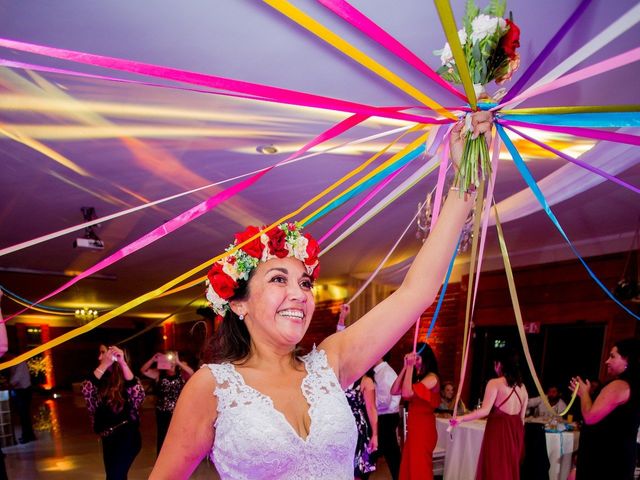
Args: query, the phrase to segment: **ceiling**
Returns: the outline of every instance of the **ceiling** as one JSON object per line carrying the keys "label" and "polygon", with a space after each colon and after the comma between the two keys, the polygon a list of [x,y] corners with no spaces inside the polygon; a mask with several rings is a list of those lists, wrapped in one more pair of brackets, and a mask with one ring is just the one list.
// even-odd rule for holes
{"label": "ceiling", "polygon": [[[195,87],[0,48],[2,59],[119,78],[181,87],[170,88],[14,68],[0,68],[0,227],[0,249],[84,222],[79,208],[91,205],[101,217],[217,182],[221,182],[275,164],[349,114],[187,90]],[[0,37],[276,86],[378,106],[414,106],[416,101],[258,0],[174,2],[89,1],[0,0]],[[281,166],[214,210],[47,301],[48,306],[110,309],[157,287],[223,251],[238,230],[249,224],[267,224],[290,212],[372,156],[396,136],[389,135]],[[102,251],[74,249],[72,243],[82,230],[0,257],[0,286],[34,301],[117,250],[239,180],[234,180],[102,223],[96,231],[107,247]],[[565,187],[568,197],[553,206],[560,223],[585,256],[627,250],[640,214],[637,195],[608,181],[590,185],[581,180]],[[417,206],[436,183],[432,174],[324,256],[321,277],[328,281],[373,271],[414,215]],[[436,69],[439,61],[431,52],[443,46],[444,36],[433,3],[414,0],[352,0],[352,4]],[[633,64],[535,98],[521,106],[639,104],[638,65]],[[570,258],[571,252],[544,213],[539,211],[504,223],[505,236],[516,266]],[[522,30],[520,75],[580,2],[573,0],[510,1],[508,6]],[[457,106],[460,101],[349,26],[317,2],[297,0],[292,3],[445,106]],[[578,24],[551,55],[533,79],[541,77],[635,5],[635,0],[594,1]],[[142,305],[126,315],[148,320],[163,318],[204,293],[199,286]],[[405,121],[373,118],[311,151],[315,152],[408,125]],[[576,156],[584,152],[583,160],[600,158],[616,145],[551,134],[537,136]],[[497,201],[507,201],[526,187],[506,152],[501,157],[495,196]],[[522,142],[518,144],[536,180],[542,180],[567,164]],[[578,66],[587,66],[638,46],[640,29],[637,25]],[[640,185],[640,166],[637,149],[616,151],[613,161],[626,160],[618,176],[632,185]],[[359,196],[308,227],[319,238],[360,200]],[[411,257],[419,246],[413,227],[389,261],[391,266]],[[414,173],[423,161],[413,162],[372,200],[373,204]],[[492,232],[487,242],[487,268],[497,268],[498,246]],[[259,145],[274,145],[279,153],[266,156],[255,151]],[[455,18],[462,19],[464,1],[452,0]],[[330,236],[325,245],[360,216],[360,212]],[[391,151],[396,151],[414,137],[407,135]],[[5,313],[17,310],[15,304],[5,300]],[[398,281],[397,275],[386,275],[385,281]]]}

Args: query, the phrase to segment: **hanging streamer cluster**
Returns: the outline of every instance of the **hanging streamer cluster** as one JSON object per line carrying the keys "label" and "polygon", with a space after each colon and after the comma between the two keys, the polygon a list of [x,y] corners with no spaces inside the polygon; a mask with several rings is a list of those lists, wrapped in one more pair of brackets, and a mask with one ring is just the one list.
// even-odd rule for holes
{"label": "hanging streamer cluster", "polygon": [[[299,221],[304,225],[311,224],[356,196],[369,191],[359,203],[321,237],[323,242],[357,213],[411,163],[427,151],[430,160],[354,222],[337,238],[323,250],[324,254],[397,199],[440,165],[432,215],[432,225],[437,222],[444,186],[449,153],[448,130],[436,126],[452,124],[460,113],[470,111],[468,106],[444,107],[285,0],[263,0],[270,6],[439,115],[432,117],[405,112],[408,108],[385,108],[276,87],[126,60],[0,38],[0,47],[78,63],[193,85],[200,88],[178,86],[89,74],[77,71],[16,62],[0,58],[1,66],[144,85],[155,88],[176,88],[204,94],[227,95],[263,101],[348,112],[349,117],[316,137],[295,153],[270,167],[251,173],[248,177],[179,215],[108,257],[49,294],[34,302],[21,301],[30,308],[51,309],[43,306],[43,302],[89,276],[166,236],[250,187],[275,168],[299,159],[311,148],[338,136],[373,116],[391,118],[416,124],[405,133],[419,132],[432,125],[428,146],[423,145],[430,132],[422,133],[396,154]],[[526,90],[522,90],[588,8],[592,0],[583,0],[505,96],[501,104],[494,107],[498,137],[494,139],[491,178],[479,188],[487,191],[486,200],[479,194],[473,228],[471,270],[466,308],[461,383],[464,378],[477,287],[489,217],[489,207],[492,200],[500,139],[505,144],[522,176],[544,210],[596,283],[622,308],[637,319],[636,315],[615,299],[590,269],[569,240],[505,130],[510,130],[524,139],[560,157],[637,193],[639,188],[538,141],[518,129],[523,127],[636,146],[640,145],[640,136],[601,129],[640,126],[640,105],[600,106],[555,106],[531,109],[516,109],[520,103],[530,98],[604,73],[640,60],[640,48],[636,48],[573,73],[566,73],[640,21],[640,4],[634,7]],[[477,100],[460,43],[454,18],[448,0],[434,0],[464,88],[464,94],[445,82],[424,62],[374,22],[344,0],[318,0],[323,6],[443,88],[449,94],[468,103],[472,110],[477,109]],[[145,294],[122,305],[81,327],[0,365],[0,369],[9,367],[84,333],[151,299],[188,288],[201,282],[202,278],[186,281],[226,255],[222,254]],[[392,144],[292,212],[273,222],[267,229],[293,218],[362,171],[385,152]],[[8,254],[86,226],[85,224],[0,250],[0,255]],[[453,263],[453,258],[427,335],[433,330]],[[496,210],[496,222],[508,276],[510,268]],[[173,200],[178,195],[110,216],[114,218],[160,202]],[[514,308],[519,329],[522,324],[518,306],[514,300]],[[546,400],[533,369],[530,365],[540,396]],[[393,248],[368,281],[372,280],[392,253]],[[239,248],[259,236],[262,231],[235,247]],[[515,299],[515,288],[511,279],[509,285]],[[520,334],[526,352],[526,336]]]}

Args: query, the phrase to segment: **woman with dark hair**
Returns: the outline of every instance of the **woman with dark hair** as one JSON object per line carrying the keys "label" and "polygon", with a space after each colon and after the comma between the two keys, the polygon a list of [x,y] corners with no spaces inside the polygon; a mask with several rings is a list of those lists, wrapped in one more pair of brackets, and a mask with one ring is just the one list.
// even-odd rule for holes
{"label": "woman with dark hair", "polygon": [[403,368],[391,388],[391,395],[401,395],[402,399],[409,402],[409,408],[407,422],[407,436],[402,455],[399,480],[422,479],[433,479],[433,462],[432,457],[438,438],[434,411],[440,403],[439,386],[439,374],[437,362],[434,352],[427,343],[417,343],[417,353],[410,353],[406,354]]}
{"label": "woman with dark hair", "polygon": [[376,471],[376,465],[374,453],[378,447],[378,427],[375,392],[374,371],[370,369],[359,379],[344,391],[355,420],[358,433],[358,438],[356,446],[354,466],[354,480],[367,480],[371,472]]}
{"label": "woman with dark hair", "polygon": [[464,415],[450,419],[450,425],[454,427],[461,423],[481,418],[488,417],[484,434],[476,472],[476,480],[516,480],[520,478],[520,465],[524,451],[524,419],[527,407],[528,395],[522,379],[519,363],[519,357],[517,353],[509,349],[499,349],[496,354],[494,362],[494,369],[498,377],[491,380],[487,383],[481,408]]}
{"label": "woman with dark hair", "polygon": [[[313,283],[318,274],[319,244],[308,234],[303,234],[298,223],[288,223],[261,230],[253,225],[237,235],[227,254],[214,263],[208,275],[207,297],[216,313],[224,317],[214,335],[209,363],[194,374],[185,387],[178,401],[165,442],[150,479],[186,479],[205,456],[210,455],[222,479],[284,479],[305,478],[341,480],[352,480],[357,433],[354,419],[343,390],[363,375],[387,351],[394,345],[433,301],[439,289],[462,228],[473,203],[473,192],[454,191],[448,196],[438,223],[418,253],[402,284],[395,292],[350,326],[329,336],[308,354],[300,356],[297,348],[308,328],[315,309]],[[492,116],[490,112],[476,112],[470,119],[474,136],[491,131]],[[453,161],[460,161],[466,135],[460,122],[450,132]]]}
{"label": "woman with dark hair", "polygon": [[576,480],[609,478],[623,480],[633,480],[636,463],[636,439],[640,422],[640,339],[630,338],[615,343],[605,363],[610,380],[592,402],[590,391],[590,381],[584,381],[579,377],[575,377],[571,380],[570,387],[572,391],[577,389],[584,423],[581,433],[577,461]]}
{"label": "woman with dark hair", "polygon": [[[179,359],[178,352],[170,352],[163,354],[158,352],[151,357],[141,368],[141,373],[155,382],[156,404],[157,448],[157,454],[159,454],[168,430],[168,429],[177,400],[186,382],[194,373],[190,366]],[[151,367],[155,362],[155,368]]]}
{"label": "woman with dark hair", "polygon": [[138,379],[133,374],[128,364],[125,352],[118,347],[101,344],[99,348],[99,366],[94,369],[93,373],[82,385],[82,392],[91,418],[94,431],[102,438],[103,458],[107,480],[126,480],[130,468],[141,447],[141,437],[139,427],[139,411],[145,396],[144,390]]}

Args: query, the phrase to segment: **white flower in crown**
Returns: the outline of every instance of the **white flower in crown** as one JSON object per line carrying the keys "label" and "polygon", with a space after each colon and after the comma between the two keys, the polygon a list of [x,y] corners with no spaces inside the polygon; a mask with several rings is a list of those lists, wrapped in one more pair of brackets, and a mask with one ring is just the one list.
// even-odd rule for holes
{"label": "white flower in crown", "polygon": [[287,244],[287,246],[293,256],[303,262],[308,258],[307,247],[308,243],[308,239],[301,235],[298,235],[298,237],[293,245]]}
{"label": "white flower in crown", "polygon": [[472,28],[471,39],[473,43],[477,43],[489,36],[506,31],[506,21],[502,18],[491,16],[485,14],[481,14],[472,20]]}
{"label": "white flower in crown", "polygon": [[234,281],[238,281],[239,278],[241,278],[237,267],[237,263],[238,259],[234,256],[230,256],[223,260],[223,272],[230,276]]}
{"label": "white flower in crown", "polygon": [[206,297],[210,304],[213,309],[218,315],[225,316],[226,312],[228,308],[228,301],[221,298],[214,290],[210,284],[208,280],[206,282],[207,287],[206,292]]}

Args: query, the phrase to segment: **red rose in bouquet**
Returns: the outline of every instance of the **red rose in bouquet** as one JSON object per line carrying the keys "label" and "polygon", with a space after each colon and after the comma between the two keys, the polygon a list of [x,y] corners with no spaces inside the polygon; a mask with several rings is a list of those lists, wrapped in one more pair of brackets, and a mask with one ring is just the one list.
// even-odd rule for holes
{"label": "red rose in bouquet", "polygon": [[[258,237],[247,244],[243,247],[241,249],[246,253],[252,257],[260,259],[262,256],[263,246],[259,235]],[[237,244],[239,244],[257,234],[260,230],[257,226],[249,226],[244,232],[236,233],[235,237]]]}
{"label": "red rose in bouquet", "polygon": [[286,235],[284,231],[277,227],[276,227],[266,232],[269,239],[268,243],[269,253],[279,258],[284,258],[288,256],[289,252],[286,247]]}
{"label": "red rose in bouquet", "polygon": [[207,276],[213,289],[220,298],[226,300],[232,297],[235,291],[238,286],[237,282],[224,272],[222,264],[216,262],[213,265]]}
{"label": "red rose in bouquet", "polygon": [[506,19],[506,22],[509,28],[507,32],[500,40],[499,46],[504,52],[506,56],[513,60],[516,58],[516,49],[520,47],[520,41],[519,43],[520,34],[520,30],[518,26],[512,21],[510,19]]}

